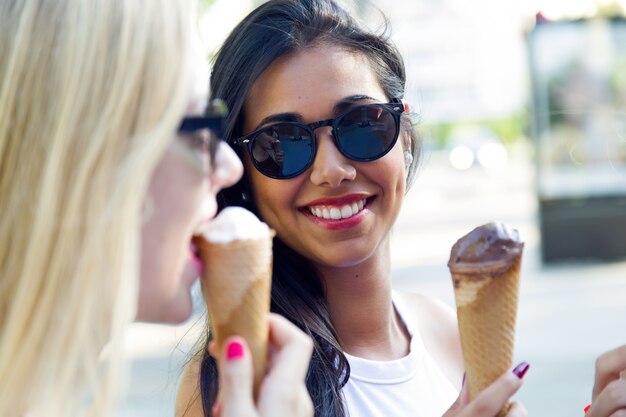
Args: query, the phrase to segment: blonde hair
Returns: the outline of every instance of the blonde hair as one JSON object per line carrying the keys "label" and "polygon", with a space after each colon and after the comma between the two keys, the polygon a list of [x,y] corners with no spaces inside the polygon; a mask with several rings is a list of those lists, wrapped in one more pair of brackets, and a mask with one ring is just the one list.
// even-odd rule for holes
{"label": "blonde hair", "polygon": [[121,367],[120,362],[124,325],[135,317],[138,290],[141,211],[150,176],[175,131],[187,103],[191,81],[189,44],[193,25],[193,0],[2,0],[0,4],[0,416],[9,417],[28,415],[65,416],[109,415]]}

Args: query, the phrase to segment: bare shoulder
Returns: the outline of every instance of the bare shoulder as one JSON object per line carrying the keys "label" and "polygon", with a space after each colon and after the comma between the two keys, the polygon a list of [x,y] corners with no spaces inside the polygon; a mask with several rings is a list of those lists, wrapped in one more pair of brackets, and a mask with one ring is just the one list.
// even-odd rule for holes
{"label": "bare shoulder", "polygon": [[410,309],[408,313],[414,317],[419,325],[420,331],[425,342],[435,343],[441,347],[449,346],[451,348],[460,347],[460,342],[455,311],[448,305],[438,299],[428,295],[416,293],[398,291],[397,295],[402,298],[404,304]]}
{"label": "bare shoulder", "polygon": [[200,396],[200,370],[201,358],[195,355],[188,363],[184,370],[179,383],[175,409],[175,417],[204,417],[202,402]]}
{"label": "bare shoulder", "polygon": [[397,291],[397,296],[401,298],[408,310],[406,314],[411,314],[418,325],[419,331],[425,346],[433,359],[455,387],[460,388],[464,370],[461,346],[455,310],[440,300],[431,296],[423,294]]}

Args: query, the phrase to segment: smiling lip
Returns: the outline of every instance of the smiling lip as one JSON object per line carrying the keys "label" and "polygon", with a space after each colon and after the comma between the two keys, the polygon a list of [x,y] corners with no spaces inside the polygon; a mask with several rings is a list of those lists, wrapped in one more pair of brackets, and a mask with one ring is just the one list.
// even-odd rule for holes
{"label": "smiling lip", "polygon": [[365,217],[367,206],[371,203],[372,197],[361,194],[354,194],[337,198],[324,198],[313,201],[302,207],[301,211],[314,222],[330,230],[339,230],[351,228],[360,223]]}

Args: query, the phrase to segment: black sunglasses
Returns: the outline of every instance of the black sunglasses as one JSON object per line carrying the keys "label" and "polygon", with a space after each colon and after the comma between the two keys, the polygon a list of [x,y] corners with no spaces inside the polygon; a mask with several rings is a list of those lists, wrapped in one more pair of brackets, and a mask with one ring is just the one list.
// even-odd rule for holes
{"label": "black sunglasses", "polygon": [[[208,148],[211,159],[213,160],[217,151],[219,140],[223,138],[223,133],[225,124],[225,120],[228,113],[227,107],[222,99],[213,99],[207,106],[204,116],[184,117],[178,128],[178,133],[184,135],[193,135],[194,139],[201,142]],[[198,133],[207,130],[212,134],[207,135]]]}
{"label": "black sunglasses", "polygon": [[405,108],[400,99],[392,99],[391,103],[380,103],[363,105],[351,108],[334,118],[322,120],[308,124],[293,122],[279,122],[261,128],[245,136],[234,140],[235,146],[246,146],[256,169],[263,174],[273,179],[289,179],[297,176],[309,168],[312,164],[316,155],[317,145],[314,131],[321,127],[331,126],[333,139],[338,150],[346,157],[352,160],[362,162],[377,160],[389,152],[396,143],[400,129],[400,118]]}

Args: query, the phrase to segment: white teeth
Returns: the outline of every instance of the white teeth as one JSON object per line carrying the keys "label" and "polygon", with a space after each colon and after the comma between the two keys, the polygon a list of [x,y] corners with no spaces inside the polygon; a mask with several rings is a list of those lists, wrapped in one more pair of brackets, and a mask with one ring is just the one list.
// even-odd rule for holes
{"label": "white teeth", "polygon": [[335,206],[325,206],[309,207],[310,213],[316,217],[320,218],[337,220],[341,219],[345,219],[351,217],[355,215],[362,210],[363,210],[366,200],[362,199],[351,204],[347,204],[343,206],[339,207]]}

